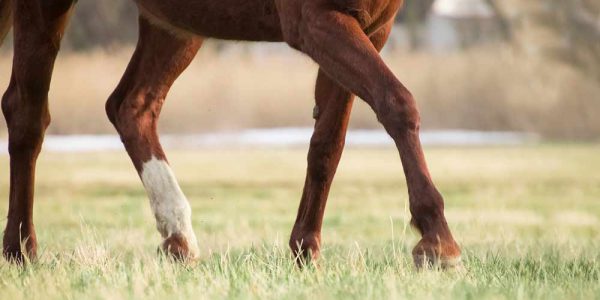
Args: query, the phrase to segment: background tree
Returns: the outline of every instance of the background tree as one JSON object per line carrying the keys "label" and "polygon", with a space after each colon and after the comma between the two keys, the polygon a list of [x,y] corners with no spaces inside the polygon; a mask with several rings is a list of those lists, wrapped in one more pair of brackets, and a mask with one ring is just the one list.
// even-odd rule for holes
{"label": "background tree", "polygon": [[409,45],[412,50],[417,50],[422,48],[423,40],[423,30],[429,12],[435,0],[405,0],[403,9],[399,13],[397,17],[397,21],[405,25],[407,29],[409,41]]}
{"label": "background tree", "polygon": [[600,80],[600,1],[594,0],[538,0],[532,1],[510,0],[487,0],[498,14],[498,19],[505,31],[505,37],[521,49],[529,53],[537,54],[571,64],[588,75]]}
{"label": "background tree", "polygon": [[122,44],[133,44],[137,39],[137,9],[133,1],[113,0],[104,0],[100,1],[79,1],[76,6],[74,14],[64,40],[63,44],[66,49],[79,51],[97,47],[107,48]]}

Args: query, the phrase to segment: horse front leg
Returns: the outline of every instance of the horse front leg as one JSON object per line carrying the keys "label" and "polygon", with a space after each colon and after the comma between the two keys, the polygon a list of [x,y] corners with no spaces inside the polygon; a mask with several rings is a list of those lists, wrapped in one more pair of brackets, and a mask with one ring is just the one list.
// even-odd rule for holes
{"label": "horse front leg", "polygon": [[320,70],[318,75],[315,92],[316,105],[314,111],[314,117],[316,121],[313,135],[310,142],[306,180],[296,220],[289,243],[296,258],[311,258],[315,259],[320,255],[321,232],[322,221],[330,187],[344,147],[346,132],[354,96],[349,92],[341,87]]}
{"label": "horse front leg", "polygon": [[[334,81],[321,69],[318,74],[315,92],[316,103],[314,113],[314,117],[316,121],[313,135],[311,139],[308,157],[308,166],[305,184],[296,220],[289,243],[295,258],[299,259],[298,263],[302,264],[309,259],[316,259],[320,255],[321,237],[321,230],[324,213],[329,191],[343,151],[346,133],[352,106],[354,95]],[[371,42],[379,51],[383,47],[389,35],[392,23],[390,23],[370,37]]]}
{"label": "horse front leg", "polygon": [[[445,219],[443,198],[434,185],[428,170],[419,138],[420,118],[416,103],[410,92],[395,76],[389,69],[379,55],[377,49],[369,39],[357,19],[352,16],[316,3],[303,4],[301,19],[281,17],[283,26],[293,30],[284,33],[287,42],[310,56],[319,64],[322,69],[342,86],[366,101],[371,107],[386,130],[394,140],[399,152],[407,182],[409,193],[410,210],[412,214],[412,224],[421,232],[422,238],[413,250],[413,259],[418,267],[428,264],[438,264],[444,267],[454,267],[460,260],[460,250],[452,235]],[[289,6],[289,10],[298,10],[298,2],[281,3],[284,10]]]}
{"label": "horse front leg", "polygon": [[48,93],[55,59],[58,52],[61,38],[74,3],[70,0],[43,1],[38,0],[14,0],[14,49],[13,68],[9,86],[2,99],[2,109],[7,123],[9,135],[10,177],[9,208],[3,240],[3,255],[8,261],[22,262],[26,256],[31,260],[36,258],[37,246],[33,220],[34,183],[36,161],[41,149],[45,131],[50,121],[48,106]]}
{"label": "horse front leg", "polygon": [[147,192],[156,221],[157,228],[164,240],[161,246],[164,251],[179,259],[193,259],[199,255],[196,237],[193,230],[191,220],[191,209],[187,199],[181,190],[171,169],[160,143],[157,130],[158,120],[163,103],[171,86],[193,59],[202,43],[202,38],[187,36],[183,33],[175,37],[171,32],[153,25],[141,16],[140,21],[140,33],[137,47],[124,75],[119,84],[106,103],[106,110],[109,118],[117,130],[136,169]]}

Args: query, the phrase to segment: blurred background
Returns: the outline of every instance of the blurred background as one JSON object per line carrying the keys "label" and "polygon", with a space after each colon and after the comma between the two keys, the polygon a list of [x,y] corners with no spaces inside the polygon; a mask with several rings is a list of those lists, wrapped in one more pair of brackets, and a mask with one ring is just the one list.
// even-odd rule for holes
{"label": "blurred background", "polygon": [[[180,298],[196,298],[319,299],[596,299],[600,298],[600,49],[600,0],[407,0],[382,56],[392,70],[415,95],[422,115],[422,139],[433,179],[446,201],[444,212],[463,253],[469,276],[440,273],[413,273],[410,252],[421,236],[410,228],[409,198],[396,148],[363,101],[355,101],[346,150],[332,187],[323,228],[323,263],[317,272],[294,272],[287,245],[306,175],[306,149],[310,140],[317,66],[308,58],[282,44],[227,42],[209,40],[173,87],[161,115],[161,137],[171,164],[190,203],[203,259],[196,267],[178,267],[156,258],[156,247],[160,242],[143,187],[104,111],[104,104],[126,68],[137,40],[137,12],[131,0],[79,0],[56,64],[49,98],[52,120],[37,167],[35,216],[41,261],[25,272],[0,260],[0,299],[149,299],[173,297],[175,290]],[[7,215],[10,177],[6,125],[0,118],[0,216]],[[0,93],[7,87],[11,68],[12,45],[10,38],[0,49]]]}
{"label": "blurred background", "polygon": [[[397,17],[397,23],[383,56],[394,72],[416,97],[422,114],[424,140],[433,142],[442,141],[456,142],[489,141],[598,141],[600,135],[600,1],[594,0],[405,0],[405,7]],[[255,44],[212,40],[207,42],[193,63],[174,85],[163,111],[160,127],[163,134],[203,136],[193,143],[230,142],[270,135],[272,142],[308,141],[312,124],[313,93],[317,67],[311,60],[281,44]],[[120,78],[134,49],[137,37],[137,10],[132,1],[112,0],[94,1],[79,1],[56,64],[50,95],[52,122],[48,132],[52,135],[91,135],[115,133],[104,113],[104,102]],[[351,124],[354,134],[350,138],[356,143],[389,143],[370,109],[361,101],[356,101]],[[0,85],[4,90],[9,80],[12,48],[10,37],[0,50]],[[2,120],[0,134],[6,137],[6,128]],[[245,136],[231,134],[242,131]]]}

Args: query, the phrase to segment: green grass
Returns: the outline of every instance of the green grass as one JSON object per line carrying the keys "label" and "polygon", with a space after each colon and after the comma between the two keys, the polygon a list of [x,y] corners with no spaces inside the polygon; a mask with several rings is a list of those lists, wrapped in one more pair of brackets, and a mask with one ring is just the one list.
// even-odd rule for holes
{"label": "green grass", "polygon": [[[329,201],[323,229],[324,247],[319,269],[298,270],[290,258],[287,243],[301,193],[306,160],[304,150],[277,150],[172,152],[170,160],[193,207],[194,226],[200,242],[203,258],[194,265],[175,264],[156,256],[156,249],[160,241],[146,197],[135,171],[124,152],[93,154],[43,154],[38,165],[35,217],[41,256],[39,262],[23,269],[0,261],[0,299],[16,299],[147,298],[194,298],[209,299],[228,298],[285,299],[325,298],[356,299],[420,298],[431,299],[600,299],[600,145],[543,145],[539,146],[476,148],[427,148],[430,167],[435,180],[446,199],[446,213],[455,236],[463,248],[466,273],[416,272],[411,264],[410,251],[419,238],[408,225],[407,193],[397,153],[392,149],[372,150],[349,149],[344,155]],[[8,160],[3,155],[0,160],[1,215],[6,215],[8,187]]]}

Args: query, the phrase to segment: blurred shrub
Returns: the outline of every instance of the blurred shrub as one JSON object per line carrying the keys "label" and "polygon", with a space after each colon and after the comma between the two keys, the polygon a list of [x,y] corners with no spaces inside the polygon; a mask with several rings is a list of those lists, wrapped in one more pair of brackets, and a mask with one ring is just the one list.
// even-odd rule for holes
{"label": "blurred shrub", "polygon": [[[495,4],[501,21],[507,27],[507,42],[448,53],[387,51],[385,57],[391,68],[416,96],[422,113],[424,128],[462,128],[482,130],[516,130],[537,133],[549,139],[599,140],[600,136],[600,57],[600,23],[589,22],[600,15],[600,3],[595,0],[537,0],[533,1],[511,0],[485,0]],[[307,58],[292,51],[254,52],[233,43],[208,42],[192,65],[176,83],[169,97],[161,123],[162,130],[169,132],[188,132],[255,127],[288,126],[312,126],[313,86],[317,66]],[[50,96],[53,119],[50,132],[58,134],[85,133],[115,133],[104,114],[104,101],[118,81],[127,63],[137,36],[137,13],[132,1],[104,0],[100,1],[79,1],[77,8],[63,44],[64,48],[78,51],[59,56]],[[423,20],[432,1],[406,0],[407,10],[398,17],[411,26],[409,20],[415,20],[416,26]],[[374,116],[367,106],[358,101],[350,125],[356,128],[380,128]],[[10,70],[10,55],[0,55],[0,70]],[[0,86],[6,86],[10,72],[0,72]],[[99,47],[114,49],[108,53]]]}
{"label": "blurred shrub", "polygon": [[390,61],[392,67],[413,91],[421,108],[425,128],[464,128],[480,130],[511,130],[535,133],[549,139],[594,140],[600,139],[600,118],[595,117],[600,111],[600,86],[594,78],[587,76],[572,66],[545,60],[528,59],[525,55],[508,47],[492,48],[474,48],[466,52],[444,55],[414,55],[410,57]]}
{"label": "blurred shrub", "polygon": [[102,47],[106,48],[121,44],[134,44],[137,39],[137,9],[133,1],[125,0],[103,0],[99,1],[78,1],[69,27],[66,34],[63,43],[64,48],[80,51],[83,50],[88,50],[95,47]]}
{"label": "blurred shrub", "polygon": [[494,4],[501,19],[510,27],[512,42],[528,54],[543,56],[548,59],[558,60],[573,65],[586,74],[595,78],[600,82],[600,0],[534,0],[530,1],[514,0],[485,0]]}
{"label": "blurred shrub", "polygon": [[[468,51],[440,54],[387,52],[385,59],[390,67],[413,93],[421,110],[424,129],[514,130],[535,133],[549,139],[596,140],[600,139],[600,120],[597,116],[600,111],[600,87],[594,79],[581,73],[571,65],[532,59],[509,47],[472,48]],[[218,53],[214,44],[208,43],[190,67],[177,81],[168,97],[159,126],[163,132],[184,133],[259,127],[294,126],[313,126],[312,111],[314,103],[314,84],[317,66],[306,57],[292,51],[268,52],[262,57],[229,45],[230,50]],[[50,94],[50,107],[53,119],[49,132],[56,134],[91,133],[115,133],[104,113],[104,102],[117,83],[131,55],[132,48],[112,52],[96,51],[59,56]],[[357,99],[350,126],[356,128],[381,128],[370,108]],[[0,56],[0,70],[10,68],[10,59]],[[0,72],[0,86],[7,83],[9,74]]]}

